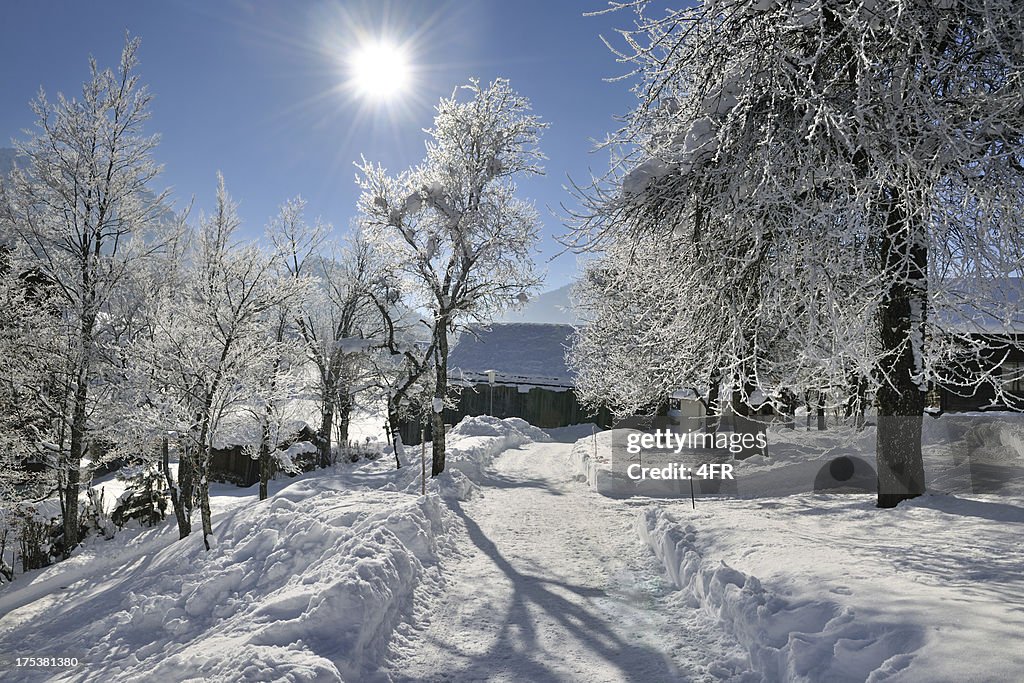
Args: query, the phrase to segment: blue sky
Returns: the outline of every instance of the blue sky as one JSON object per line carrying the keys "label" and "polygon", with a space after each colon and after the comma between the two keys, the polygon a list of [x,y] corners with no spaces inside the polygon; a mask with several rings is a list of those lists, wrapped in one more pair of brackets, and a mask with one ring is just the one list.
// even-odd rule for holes
{"label": "blue sky", "polygon": [[[592,153],[593,141],[616,127],[615,116],[627,111],[632,101],[628,82],[604,80],[627,71],[598,39],[633,21],[627,12],[585,18],[582,13],[603,8],[603,0],[515,0],[308,2],[233,1],[229,2],[117,2],[36,2],[7,4],[0,34],[0,89],[0,147],[33,123],[28,103],[41,86],[49,93],[77,94],[87,75],[87,58],[94,55],[102,66],[115,66],[126,30],[142,38],[140,74],[155,96],[151,128],[163,136],[156,158],[166,166],[161,183],[171,187],[179,206],[195,196],[197,208],[210,207],[218,169],[239,206],[246,233],[256,237],[284,199],[300,194],[308,200],[311,217],[317,215],[346,231],[357,199],[353,164],[361,154],[396,171],[421,160],[425,127],[430,125],[435,102],[471,77],[487,80],[505,76],[551,126],[542,142],[548,175],[521,183],[521,194],[536,203],[544,221],[541,263],[561,250],[552,237],[563,232],[558,204],[572,200],[563,188],[568,175],[580,181],[607,167],[607,153]],[[348,74],[346,60],[362,36],[381,36],[406,45],[414,70],[410,93],[383,105],[370,103],[343,87]],[[549,289],[570,281],[577,257],[565,255],[547,264]]]}

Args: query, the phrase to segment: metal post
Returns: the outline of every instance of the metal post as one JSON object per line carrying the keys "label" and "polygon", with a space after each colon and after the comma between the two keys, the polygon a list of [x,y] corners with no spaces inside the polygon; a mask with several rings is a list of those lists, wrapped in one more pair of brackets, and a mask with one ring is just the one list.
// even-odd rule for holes
{"label": "metal post", "polygon": [[496,382],[496,370],[490,369],[485,371],[490,389],[490,398],[489,415],[494,417],[493,404],[493,393]]}

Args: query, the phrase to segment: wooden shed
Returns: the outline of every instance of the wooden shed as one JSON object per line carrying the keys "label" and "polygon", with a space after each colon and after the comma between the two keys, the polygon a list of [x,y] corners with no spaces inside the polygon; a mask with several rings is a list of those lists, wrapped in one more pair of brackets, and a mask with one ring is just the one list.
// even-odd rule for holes
{"label": "wooden shed", "polygon": [[[1021,411],[1024,407],[1024,279],[1017,277],[973,280],[951,281],[944,284],[943,295],[955,303],[932,314],[936,327],[957,336],[965,351],[960,358],[947,364],[943,371],[953,381],[931,387],[928,398],[930,410],[942,412],[960,412],[998,410]],[[993,384],[999,384],[1004,395],[998,398]],[[990,301],[988,305],[972,304],[973,300]],[[989,381],[980,381],[985,376],[990,377]]]}
{"label": "wooden shed", "polygon": [[[243,445],[233,444],[211,449],[210,476],[211,480],[226,483],[233,483],[241,487],[251,486],[259,481],[259,463]],[[294,444],[301,442],[311,443],[314,447],[319,443],[319,437],[309,425],[304,425],[276,447],[279,450],[283,450]],[[313,447],[308,454],[294,462],[303,473],[316,469],[318,457],[317,450]],[[277,474],[276,460],[272,465],[272,474]]]}

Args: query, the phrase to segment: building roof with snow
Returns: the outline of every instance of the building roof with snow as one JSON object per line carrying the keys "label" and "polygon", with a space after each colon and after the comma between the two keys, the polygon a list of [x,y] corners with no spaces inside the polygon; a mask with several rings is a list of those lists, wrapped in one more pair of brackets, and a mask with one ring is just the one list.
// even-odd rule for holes
{"label": "building roof with snow", "polygon": [[572,388],[575,375],[567,366],[565,357],[574,329],[572,325],[531,323],[497,323],[487,326],[475,326],[463,333],[449,355],[449,378],[470,384],[488,383],[488,370],[493,370],[496,384],[547,388],[562,391]]}

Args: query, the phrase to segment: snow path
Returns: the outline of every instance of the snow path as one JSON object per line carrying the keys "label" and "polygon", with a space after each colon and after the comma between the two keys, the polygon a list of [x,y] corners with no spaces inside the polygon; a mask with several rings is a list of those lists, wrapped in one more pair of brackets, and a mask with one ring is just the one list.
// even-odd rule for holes
{"label": "snow path", "polygon": [[568,459],[572,444],[536,443],[501,453],[481,484],[482,491],[468,502],[451,504],[465,525],[458,540],[459,554],[446,569],[447,589],[435,602],[432,618],[394,646],[397,651],[387,668],[394,681],[618,681],[741,680],[747,672],[746,654],[712,622],[673,599],[670,586],[633,530],[636,507],[602,497],[572,478]]}

